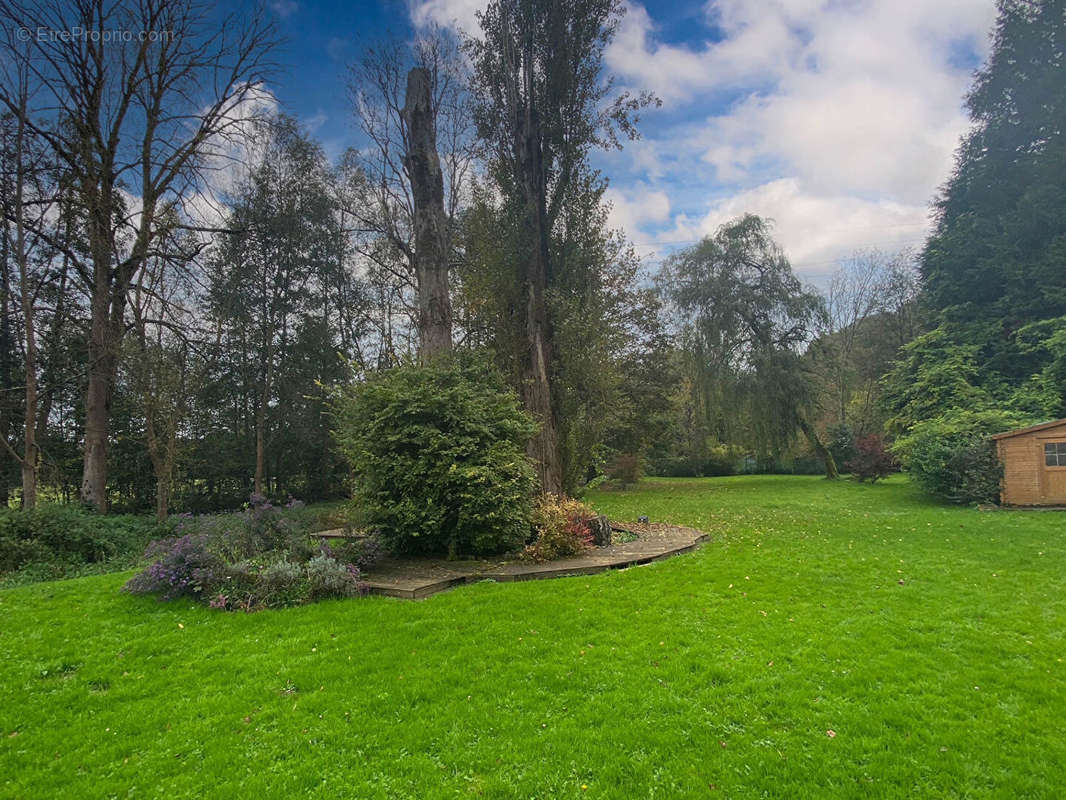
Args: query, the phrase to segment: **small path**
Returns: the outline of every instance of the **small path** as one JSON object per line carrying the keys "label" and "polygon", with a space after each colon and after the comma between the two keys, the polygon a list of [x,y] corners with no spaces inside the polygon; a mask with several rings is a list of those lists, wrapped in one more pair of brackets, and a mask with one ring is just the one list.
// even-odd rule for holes
{"label": "small path", "polygon": [[505,582],[583,575],[648,563],[692,550],[707,538],[707,534],[691,528],[661,524],[645,525],[615,525],[612,529],[636,534],[640,538],[629,542],[594,548],[581,556],[541,563],[512,560],[471,560],[451,561],[429,558],[387,558],[363,575],[371,593],[408,599],[420,599],[461,584],[485,580]]}

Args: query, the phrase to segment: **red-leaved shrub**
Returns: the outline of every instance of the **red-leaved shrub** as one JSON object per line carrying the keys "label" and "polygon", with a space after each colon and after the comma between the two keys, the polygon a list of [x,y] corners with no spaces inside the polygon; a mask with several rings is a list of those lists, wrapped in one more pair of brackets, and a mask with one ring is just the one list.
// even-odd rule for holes
{"label": "red-leaved shrub", "polygon": [[861,482],[868,480],[874,482],[896,471],[898,466],[895,460],[885,448],[882,436],[875,434],[869,434],[858,439],[855,444],[856,455],[846,463],[845,469],[850,472],[855,479]]}

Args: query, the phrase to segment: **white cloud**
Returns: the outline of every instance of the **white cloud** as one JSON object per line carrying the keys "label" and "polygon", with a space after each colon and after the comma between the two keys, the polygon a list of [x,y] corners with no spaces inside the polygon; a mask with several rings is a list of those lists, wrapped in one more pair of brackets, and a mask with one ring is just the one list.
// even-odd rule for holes
{"label": "white cloud", "polygon": [[269,4],[270,8],[280,17],[284,19],[295,13],[299,8],[299,3],[294,0],[272,0]]}
{"label": "white cloud", "polygon": [[920,244],[928,222],[928,209],[925,204],[907,204],[888,199],[869,200],[847,195],[818,194],[805,190],[795,178],[783,178],[736,194],[712,204],[704,215],[693,219],[683,214],[675,218],[673,229],[662,233],[659,238],[668,242],[689,242],[714,233],[721,225],[745,213],[755,213],[772,221],[775,237],[789,256],[796,271],[806,279],[813,281],[832,270],[836,261],[857,250],[873,246],[888,251]]}
{"label": "white cloud", "polygon": [[649,223],[665,223],[670,221],[670,199],[666,192],[661,190],[652,190],[646,186],[638,186],[624,192],[612,187],[606,190],[605,199],[611,205],[608,217],[608,226],[612,229],[622,229],[632,238],[637,236],[639,231]]}
{"label": "white cloud", "polygon": [[485,0],[412,0],[409,7],[410,17],[415,28],[422,28],[432,24],[465,32],[472,35],[480,31],[475,13],[484,9],[487,4]]}
{"label": "white cloud", "polygon": [[196,193],[186,198],[183,203],[184,211],[192,221],[205,227],[217,227],[223,224],[227,211],[226,203],[260,158],[256,143],[256,132],[258,121],[279,112],[279,102],[271,90],[261,85],[250,88],[229,110],[227,116],[234,124],[228,127],[225,135],[217,135],[205,146],[201,172],[205,180]]}
{"label": "white cloud", "polygon": [[[994,0],[711,0],[704,7],[705,36],[687,36],[684,44],[663,41],[654,6],[626,0],[626,14],[605,57],[607,68],[629,88],[654,90],[664,101],[663,111],[649,113],[641,126],[646,138],[604,158],[610,179],[611,223],[625,228],[634,241],[676,242],[709,233],[731,216],[751,211],[775,218],[778,237],[798,269],[812,269],[861,247],[919,244],[929,226],[928,202],[950,173],[954,151],[968,124],[961,101],[972,80],[973,56],[984,57],[996,12]],[[412,21],[476,28],[474,12],[485,4],[482,0],[427,0],[410,5]]]}

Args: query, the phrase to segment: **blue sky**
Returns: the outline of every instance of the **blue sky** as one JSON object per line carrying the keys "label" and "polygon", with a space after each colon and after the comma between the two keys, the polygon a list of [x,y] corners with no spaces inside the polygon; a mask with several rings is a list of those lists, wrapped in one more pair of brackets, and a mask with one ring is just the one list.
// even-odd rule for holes
{"label": "blue sky", "polygon": [[[927,230],[930,199],[949,173],[954,149],[967,124],[961,100],[987,50],[995,13],[993,0],[714,0],[710,2],[630,3],[606,61],[624,87],[656,91],[664,107],[645,116],[641,139],[618,153],[597,154],[595,162],[610,179],[613,220],[651,261],[714,230],[731,217],[749,211],[773,218],[778,238],[800,274],[816,283],[856,249],[919,246]],[[471,30],[479,0],[415,0],[387,3],[344,3],[325,0],[274,0],[269,5],[288,40],[272,90],[284,110],[300,118],[334,157],[357,140],[346,91],[344,71],[363,43],[391,34],[408,36],[429,22]]]}

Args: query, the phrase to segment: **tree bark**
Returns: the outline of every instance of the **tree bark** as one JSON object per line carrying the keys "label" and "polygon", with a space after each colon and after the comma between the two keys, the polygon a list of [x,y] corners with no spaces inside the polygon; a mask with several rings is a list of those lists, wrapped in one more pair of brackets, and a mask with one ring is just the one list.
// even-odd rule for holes
{"label": "tree bark", "polygon": [[255,418],[255,439],[256,451],[254,481],[253,490],[255,494],[265,497],[266,433],[268,402],[270,398],[272,383],[273,348],[271,341],[268,345],[264,361],[263,381],[260,388],[260,396]]}
{"label": "tree bark", "polygon": [[428,360],[439,354],[451,353],[452,347],[452,311],[449,294],[448,275],[449,240],[444,201],[443,177],[436,143],[436,123],[432,92],[432,77],[428,69],[417,67],[409,70],[403,114],[409,132],[404,164],[411,184],[413,203],[413,222],[415,237],[414,265],[417,284],[419,316],[418,321],[422,359]]}
{"label": "tree bark", "polygon": [[100,284],[109,279],[96,280],[91,306],[88,383],[86,395],[83,471],[81,490],[81,500],[101,513],[106,513],[108,506],[107,489],[109,432],[113,389],[116,378],[118,359],[116,350],[121,342],[122,327],[113,325],[113,317],[117,314],[121,322],[125,296],[113,300],[107,286]]}
{"label": "tree bark", "polygon": [[550,280],[549,232],[547,222],[545,177],[542,158],[539,116],[532,106],[531,98],[520,121],[520,160],[527,204],[527,219],[529,238],[529,260],[522,265],[522,283],[525,294],[525,330],[526,340],[521,366],[522,397],[525,406],[540,426],[528,444],[527,453],[534,460],[543,493],[563,494],[563,477],[551,383],[551,366],[553,362],[552,338],[546,300],[546,290]]}
{"label": "tree bark", "polygon": [[839,475],[833,454],[827,449],[818,436],[816,431],[806,420],[801,417],[798,422],[799,427],[806,437],[819,458],[823,460],[825,467],[826,475],[826,479],[833,480],[837,479]]}
{"label": "tree bark", "polygon": [[34,299],[34,290],[31,284],[26,246],[24,192],[25,172],[26,88],[23,84],[22,99],[17,126],[15,152],[16,167],[15,208],[17,217],[15,248],[19,271],[21,304],[25,341],[25,385],[24,448],[21,463],[22,493],[22,508],[29,510],[36,507],[39,457],[36,436],[38,398],[37,387],[37,354]]}
{"label": "tree bark", "polygon": [[163,522],[167,519],[170,493],[171,489],[171,480],[168,469],[165,474],[157,474],[156,519],[159,522]]}

